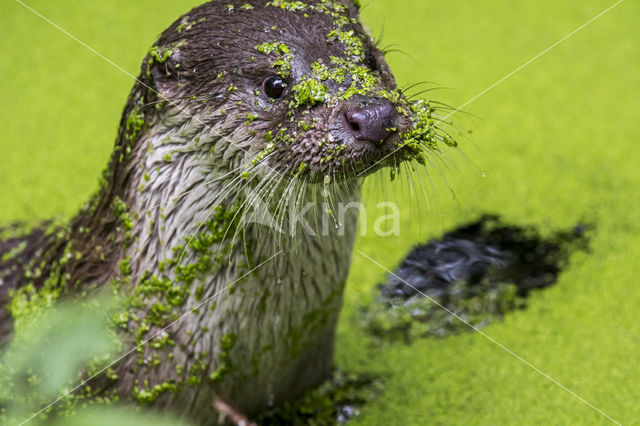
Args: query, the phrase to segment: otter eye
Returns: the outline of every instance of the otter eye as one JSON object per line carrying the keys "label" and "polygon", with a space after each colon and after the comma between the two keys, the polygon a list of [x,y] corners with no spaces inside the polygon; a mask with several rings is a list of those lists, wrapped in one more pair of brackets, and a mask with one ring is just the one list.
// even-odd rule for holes
{"label": "otter eye", "polygon": [[262,85],[264,93],[269,97],[275,99],[280,98],[283,94],[287,86],[285,81],[281,78],[277,76],[269,76],[264,80]]}

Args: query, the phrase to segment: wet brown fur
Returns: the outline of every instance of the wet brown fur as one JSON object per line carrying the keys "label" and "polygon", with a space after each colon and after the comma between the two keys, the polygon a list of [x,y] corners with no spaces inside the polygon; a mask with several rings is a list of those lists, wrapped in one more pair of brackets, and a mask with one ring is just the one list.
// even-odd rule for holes
{"label": "wet brown fur", "polygon": [[[257,153],[265,147],[264,133],[277,128],[275,124],[284,123],[300,140],[291,149],[278,151],[269,160],[271,166],[283,173],[294,173],[302,162],[309,162],[311,171],[320,173],[333,170],[341,176],[354,176],[357,170],[356,163],[368,164],[391,150],[394,145],[390,142],[386,150],[374,152],[364,145],[353,142],[342,155],[349,160],[346,167],[337,159],[321,164],[314,136],[298,136],[296,124],[287,121],[288,99],[273,103],[263,95],[257,99],[245,90],[229,91],[230,85],[259,90],[264,77],[274,73],[272,64],[252,47],[240,44],[230,32],[231,27],[245,38],[255,39],[255,45],[265,42],[263,34],[273,32],[272,40],[287,43],[298,53],[291,66],[294,78],[311,71],[309,63],[319,58],[343,55],[343,49],[339,42],[327,43],[325,33],[313,26],[299,13],[292,13],[276,8],[260,8],[260,14],[240,9],[247,1],[230,0],[223,5],[233,5],[235,10],[230,13],[218,1],[210,2],[191,11],[168,28],[155,45],[165,49],[186,40],[185,48],[175,47],[175,53],[165,62],[153,61],[148,55],[143,62],[139,79],[133,87],[124,110],[114,150],[109,165],[103,174],[101,189],[65,227],[59,227],[48,224],[26,231],[20,231],[19,227],[4,229],[6,235],[13,235],[0,241],[0,345],[8,341],[12,332],[12,320],[5,307],[10,298],[9,291],[31,283],[38,290],[52,277],[60,277],[68,294],[92,284],[104,285],[118,275],[125,244],[122,228],[123,224],[113,211],[114,200],[120,199],[127,205],[133,204],[136,190],[131,188],[135,183],[139,165],[135,161],[146,148],[137,143],[141,135],[161,122],[167,103],[194,116],[206,116],[206,111],[215,111],[227,106],[226,128],[230,131],[246,124],[247,114],[253,112],[256,101],[261,106],[259,119],[250,127],[255,133],[252,150]],[[357,23],[346,27],[361,35],[368,51],[367,58],[385,86],[395,88],[393,77],[380,52]],[[145,126],[133,142],[127,138],[127,119],[135,109],[144,115]],[[52,271],[49,266],[69,251],[73,253],[61,271]],[[328,120],[341,111],[320,106],[313,113]],[[19,256],[5,260],[1,257],[22,243],[27,245]],[[327,28],[331,27],[332,17],[319,14],[314,20],[324,20]],[[357,8],[349,1],[345,1],[352,17],[357,18]],[[28,276],[34,265],[42,265],[38,276]],[[209,118],[212,124],[221,117],[213,115]],[[327,49],[319,52],[316,46],[323,46]],[[278,25],[278,30],[271,30],[272,25]],[[309,386],[304,384],[296,393]],[[348,108],[346,102],[338,108]],[[223,21],[225,25],[211,25]],[[265,112],[264,105],[272,106]],[[126,154],[130,148],[134,154]],[[255,4],[266,2],[248,1]]]}

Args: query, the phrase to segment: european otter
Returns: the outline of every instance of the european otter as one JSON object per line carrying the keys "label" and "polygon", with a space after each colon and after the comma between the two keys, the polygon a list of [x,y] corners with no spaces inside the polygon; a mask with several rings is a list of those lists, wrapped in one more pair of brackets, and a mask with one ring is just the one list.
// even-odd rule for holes
{"label": "european otter", "polygon": [[[426,101],[410,102],[398,88],[382,54],[358,21],[358,7],[351,0],[275,1],[211,1],[185,14],[169,27],[149,51],[123,113],[115,148],[96,195],[66,227],[45,226],[26,232],[17,227],[5,228],[0,245],[0,342],[29,323],[30,304],[77,296],[96,288],[113,288],[128,301],[113,323],[126,348],[140,345],[140,349],[91,383],[91,394],[139,402],[174,411],[204,424],[211,420],[216,399],[250,415],[296,395],[328,378],[331,370],[334,336],[356,228],[357,210],[339,208],[358,201],[363,175],[383,165],[397,169],[401,161],[423,161],[441,143],[455,144],[438,126],[434,108]],[[331,226],[323,226],[330,215]]]}

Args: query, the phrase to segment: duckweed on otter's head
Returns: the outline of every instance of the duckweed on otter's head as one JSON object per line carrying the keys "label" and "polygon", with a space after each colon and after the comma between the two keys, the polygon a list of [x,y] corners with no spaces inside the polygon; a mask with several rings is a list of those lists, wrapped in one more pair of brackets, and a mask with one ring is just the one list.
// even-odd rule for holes
{"label": "duckweed on otter's head", "polygon": [[[393,152],[396,160],[415,160],[422,164],[426,164],[426,155],[440,152],[441,144],[456,148],[457,142],[438,126],[442,123],[433,105],[427,100],[410,101],[384,74],[375,56],[375,41],[364,36],[357,30],[357,21],[350,16],[351,12],[343,2],[321,0],[312,2],[292,1],[271,1],[267,5],[307,16],[312,13],[321,13],[331,16],[333,27],[324,36],[328,45],[338,46],[341,51],[325,58],[319,58],[310,64],[310,69],[300,76],[293,75],[291,66],[298,54],[295,47],[278,40],[262,43],[255,46],[256,51],[271,58],[271,65],[278,75],[288,82],[290,98],[287,104],[289,121],[299,123],[298,130],[315,132],[322,127],[299,118],[299,114],[307,114],[314,108],[324,106],[334,108],[358,95],[370,99],[386,99],[394,105],[400,120],[407,124],[400,126],[390,126],[388,130],[398,134],[394,140],[395,148],[388,150]],[[259,157],[264,158],[278,147],[279,143],[289,139],[291,130],[284,126],[274,138],[272,132],[267,133],[269,148]],[[323,157],[320,162],[325,163],[331,160]],[[302,135],[297,131],[295,140]]]}

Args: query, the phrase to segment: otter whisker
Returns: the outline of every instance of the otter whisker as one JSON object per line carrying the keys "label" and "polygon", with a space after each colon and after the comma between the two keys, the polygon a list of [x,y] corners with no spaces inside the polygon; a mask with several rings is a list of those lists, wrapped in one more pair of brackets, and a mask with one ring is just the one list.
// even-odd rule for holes
{"label": "otter whisker", "polygon": [[[291,201],[291,196],[297,182],[297,178],[293,176],[290,180],[284,191],[282,201],[283,199],[283,208],[281,214],[282,220],[280,224],[281,228],[284,224],[284,221],[289,210],[288,211]],[[288,232],[293,234],[294,239],[297,231],[297,225],[291,220],[295,218],[289,218],[289,230]]]}
{"label": "otter whisker", "polygon": [[430,158],[434,157],[441,162],[444,167],[444,170],[451,172],[448,165],[442,158],[440,154],[431,150],[432,155],[427,157],[432,165],[434,165],[434,168],[437,172],[449,191],[453,199],[457,202],[459,202],[455,191],[453,187],[450,183],[446,175],[443,171],[443,167],[435,165],[438,163],[434,163]]}
{"label": "otter whisker", "polygon": [[[453,149],[455,153],[461,157],[466,163],[471,165],[476,171],[485,173],[484,172],[484,170],[477,164],[468,156],[467,157],[466,153],[457,147],[454,147]],[[478,148],[476,144],[476,148]]]}
{"label": "otter whisker", "polygon": [[308,184],[306,180],[307,179],[303,177],[302,181],[298,186],[297,192],[297,196],[295,197],[295,201],[293,213],[293,218],[297,218],[299,214],[302,210],[301,209],[301,205],[304,200],[304,197],[305,189]]}
{"label": "otter whisker", "polygon": [[[431,207],[430,199],[427,191],[421,179],[418,179],[417,182],[419,183],[422,190],[422,192],[427,203],[427,209],[429,210]],[[415,175],[418,173],[417,172],[414,167],[413,170],[413,174]]]}
{"label": "otter whisker", "polygon": [[411,164],[409,163],[405,163],[401,166],[405,169],[404,170],[403,174],[405,175],[405,179],[407,180],[407,184],[409,189],[411,200],[415,200],[415,190],[414,186],[415,182],[413,180],[413,176],[411,172]]}
{"label": "otter whisker", "polygon": [[[376,47],[381,48],[381,44],[384,38],[385,32],[385,27],[384,22],[381,26],[381,28],[377,38],[374,38],[374,43]],[[362,7],[364,8],[368,6],[368,4],[367,4]]]}
{"label": "otter whisker", "polygon": [[435,107],[436,110],[441,110],[454,111],[457,113],[461,113],[464,115],[472,117],[478,119],[480,119],[480,117],[474,114],[467,111],[443,102],[434,100],[429,100],[430,104]]}
{"label": "otter whisker", "polygon": [[[280,196],[280,199],[272,213],[271,219],[268,225],[268,229],[272,230],[272,234],[276,236],[273,241],[274,248],[278,246],[276,243],[280,240],[281,244],[285,233],[283,229],[278,224],[278,211],[280,204],[282,201],[282,196]],[[281,189],[281,185],[284,180],[286,180],[286,175],[276,175],[275,177],[277,180],[272,185],[272,189],[269,195],[268,200],[268,205],[273,207],[273,198],[275,197],[276,193],[280,193]]]}
{"label": "otter whisker", "polygon": [[434,82],[428,81],[424,80],[426,81],[421,81],[411,84],[410,84],[407,86],[399,88],[399,89],[403,94],[407,94],[410,90],[416,87],[426,84],[435,84]]}
{"label": "otter whisker", "polygon": [[[237,187],[244,178],[242,174],[236,177],[224,188],[231,187],[225,195],[225,188],[221,191],[223,195],[220,197],[215,197],[209,204],[206,210],[208,212],[205,218],[199,222],[195,232],[188,239],[178,259],[177,264],[180,264],[188,248],[193,242],[196,236],[200,231],[204,225],[212,216],[215,212],[211,208],[218,203],[222,203],[227,197],[231,190],[236,194],[235,198],[241,194],[246,186],[257,176],[253,175],[238,191]],[[249,170],[256,169],[258,163],[249,168]]]}
{"label": "otter whisker", "polygon": [[401,54],[411,60],[414,64],[418,65],[418,62],[413,55],[401,49],[386,49],[382,51],[385,56],[386,56],[392,53],[397,53]]}
{"label": "otter whisker", "polygon": [[[271,241],[272,249],[275,250],[280,246],[278,243],[279,239],[282,238],[283,231],[275,227],[275,213],[271,215],[268,224],[265,219],[269,214],[268,207],[263,212],[259,212],[262,214],[262,218],[259,218],[259,223],[265,225],[270,237],[266,240]],[[273,177],[266,181],[264,186],[267,187],[272,186],[272,189],[268,195],[264,207],[273,205],[273,197],[275,192],[275,188],[280,185],[285,176],[277,172],[275,172]],[[252,217],[248,220],[253,221],[253,217],[258,211],[254,210]]]}
{"label": "otter whisker", "polygon": [[[244,166],[240,165],[239,166],[228,172],[223,175],[211,180],[202,182],[194,182],[191,187],[191,189],[185,191],[179,194],[171,200],[173,203],[177,203],[184,197],[192,193],[197,190],[201,189],[202,184],[206,186],[222,180],[228,176],[235,173]],[[165,203],[159,203],[148,208],[152,211],[165,205]]]}
{"label": "otter whisker", "polygon": [[[231,202],[235,201],[235,199],[241,195],[242,191],[238,191],[237,188],[245,178],[245,173],[250,174],[256,170],[262,163],[257,163],[253,164],[253,161],[250,166],[245,166],[245,170],[243,173],[239,173],[233,178],[231,182],[220,191],[221,196],[219,198],[221,201],[227,198],[229,194],[234,193],[235,195]],[[229,188],[232,184],[236,185],[230,188]]]}
{"label": "otter whisker", "polygon": [[[269,186],[270,183],[275,179],[279,178],[279,172],[275,169],[270,169],[261,179],[245,199],[239,208],[238,212],[242,211],[243,215],[239,221],[245,225],[253,221],[254,214],[259,211],[262,214],[267,213],[261,210],[269,204],[265,204],[264,199],[258,200],[262,202],[258,206],[254,205],[255,201],[260,197],[263,189]],[[245,205],[250,206],[252,211],[249,221],[246,220],[247,210],[243,206]]]}
{"label": "otter whisker", "polygon": [[[451,90],[451,88],[442,86],[437,86],[439,87],[434,87],[426,89],[423,89],[415,93],[408,96],[407,95],[407,100],[413,102],[419,97],[424,94],[427,93],[439,90]],[[433,102],[429,100],[430,104],[431,103]]]}
{"label": "otter whisker", "polygon": [[[287,201],[287,192],[290,187],[294,184],[293,180],[284,179],[284,178],[278,181],[280,199],[277,203],[274,213],[276,220],[276,226],[284,232],[282,233],[289,236],[289,232],[283,228],[285,214],[285,210]],[[284,187],[280,186],[284,183],[285,185]],[[288,183],[286,181],[288,180]]]}
{"label": "otter whisker", "polygon": [[435,205],[438,210],[441,210],[442,207],[439,193],[434,180],[431,174],[430,169],[426,164],[420,164],[427,178],[430,187],[432,191],[430,192],[433,194],[433,198]]}
{"label": "otter whisker", "polygon": [[[252,206],[256,198],[260,195],[260,191],[267,180],[268,179],[262,179],[248,196],[244,200],[238,207],[236,212],[232,218],[230,222],[234,224],[238,215],[242,213],[242,215],[239,221],[242,226],[236,226],[234,233],[231,240],[231,244],[233,247],[239,228],[245,229],[247,224],[245,221],[246,216],[246,212],[245,205]],[[222,238],[222,241],[226,241],[227,234],[230,228],[227,228]],[[272,171],[267,173],[273,173],[273,169]],[[254,206],[254,212],[256,209]]]}

